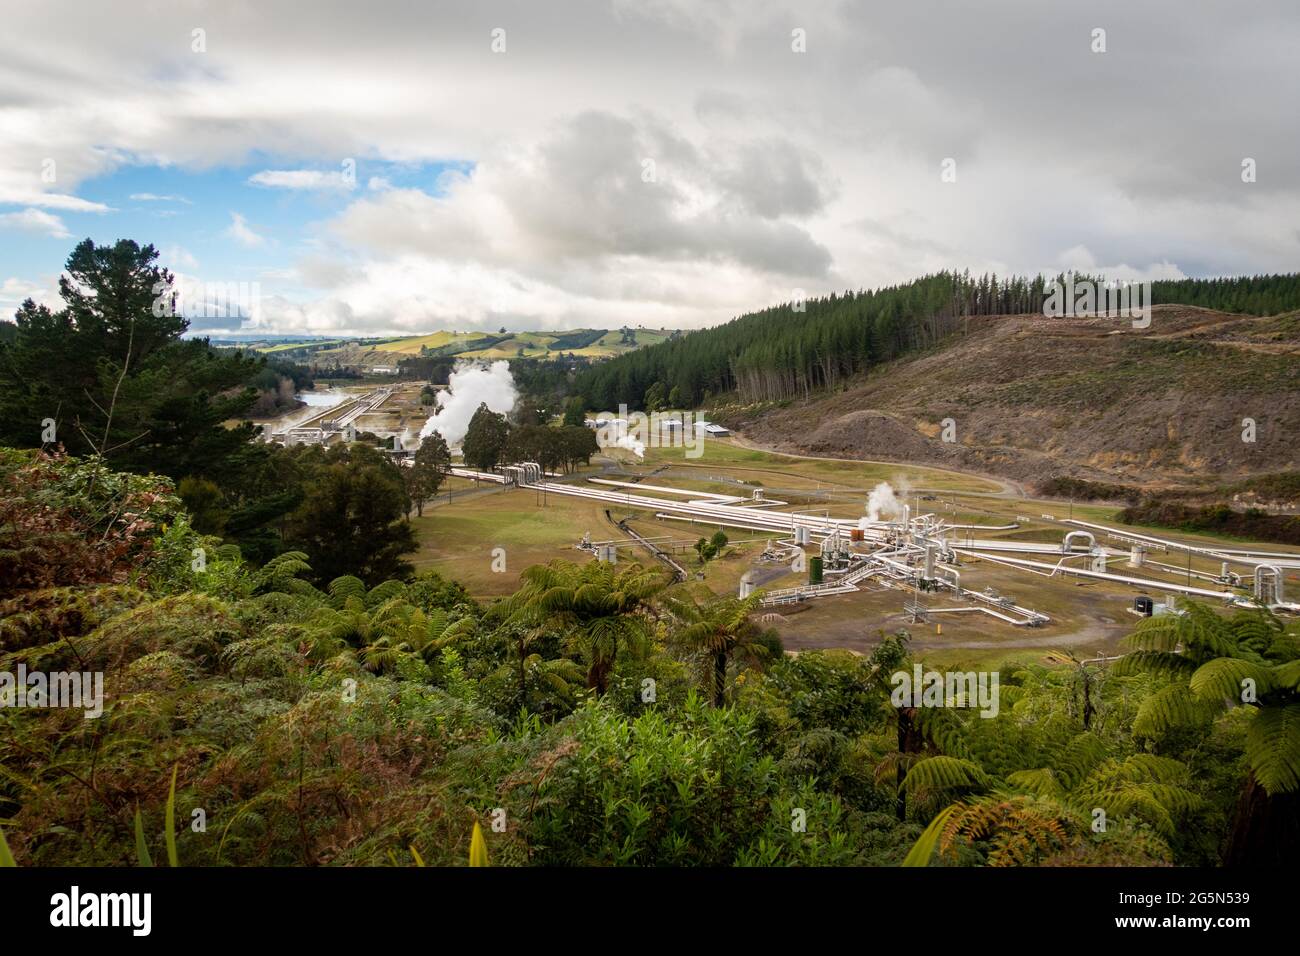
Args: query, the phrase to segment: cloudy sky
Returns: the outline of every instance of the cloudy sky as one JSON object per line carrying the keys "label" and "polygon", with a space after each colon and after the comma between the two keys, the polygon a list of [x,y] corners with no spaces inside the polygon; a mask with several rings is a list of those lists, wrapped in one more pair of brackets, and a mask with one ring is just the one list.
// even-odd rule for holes
{"label": "cloudy sky", "polygon": [[[191,281],[258,284],[257,319],[196,319],[195,329],[321,334],[383,334],[452,329],[711,325],[797,294],[890,284],[943,268],[1006,273],[1088,268],[1127,278],[1293,271],[1300,265],[1300,11],[1293,0],[1229,3],[1175,0],[860,3],[678,0],[339,2],[27,2],[0,0],[8,43],[0,65],[0,309],[7,313],[28,295],[57,305],[57,274],[76,240],[131,238],[158,246],[168,267]],[[1244,160],[1254,160],[1255,182],[1242,182]]]}

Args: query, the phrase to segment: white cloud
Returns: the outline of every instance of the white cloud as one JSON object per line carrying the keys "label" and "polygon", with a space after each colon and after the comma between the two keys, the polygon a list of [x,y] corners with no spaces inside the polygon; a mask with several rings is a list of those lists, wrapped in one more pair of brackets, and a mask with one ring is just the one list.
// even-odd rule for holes
{"label": "white cloud", "polygon": [[652,116],[629,117],[590,112],[560,120],[530,150],[503,150],[482,161],[472,173],[444,181],[444,195],[436,196],[417,189],[393,189],[358,199],[330,226],[340,241],[372,253],[421,254],[531,272],[553,270],[557,262],[618,265],[689,260],[728,263],[747,269],[800,279],[824,277],[832,256],[789,216],[819,213],[826,202],[815,159],[783,143],[758,142],[737,144],[705,142],[707,151],[680,136],[670,125]]}
{"label": "white cloud", "polygon": [[175,202],[192,205],[191,201],[183,196],[175,195],[160,195],[147,192],[131,194],[129,198],[134,201],[151,202]]}
{"label": "white cloud", "polygon": [[231,224],[224,234],[244,246],[252,248],[263,246],[266,242],[265,238],[249,227],[244,216],[237,212],[231,212]]}
{"label": "white cloud", "polygon": [[31,207],[38,207],[68,212],[105,213],[113,211],[111,207],[104,204],[83,199],[74,195],[61,193],[45,192],[23,187],[10,186],[0,181],[0,204],[24,205]]}
{"label": "white cloud", "polygon": [[[351,0],[263,5],[252,18],[229,6],[208,10],[209,52],[197,58],[187,48],[193,13],[184,4],[151,8],[149,32],[101,2],[73,0],[66,18],[51,18],[37,5],[10,5],[5,30],[24,39],[22,55],[0,65],[0,203],[53,213],[110,211],[75,194],[80,184],[128,164],[202,171],[252,162],[279,167],[254,174],[226,235],[253,249],[269,243],[242,218],[282,199],[269,191],[333,192],[349,199],[343,212],[277,238],[281,248],[309,250],[292,264],[295,298],[264,302],[282,327],[377,332],[451,325],[710,324],[787,297],[795,284],[811,293],[895,283],[941,267],[1010,273],[1088,261],[1147,275],[1289,272],[1300,259],[1300,125],[1277,121],[1294,110],[1294,47],[1300,38],[1293,0],[1258,0],[1247,18],[1233,7],[1189,0],[1094,0],[1086,12],[1024,0],[946,6],[937,22],[907,6],[775,0],[578,0],[554,9],[525,0],[494,3],[493,20],[509,27],[509,53],[489,53],[486,21],[469,13],[431,15],[417,5],[387,5],[362,18]],[[450,160],[471,170],[428,183],[366,167],[366,157],[415,169]],[[1100,57],[1087,49],[1094,23],[1106,23],[1112,51]],[[1242,184],[1238,163],[1248,155],[1259,162],[1259,182]],[[58,161],[58,186],[38,181],[45,158]],[[940,183],[939,163],[956,159],[958,182]],[[337,161],[358,156],[356,191]],[[807,53],[791,51],[793,28],[806,29]],[[656,183],[641,181],[645,159],[655,160]]]}
{"label": "white cloud", "polygon": [[198,260],[190,251],[180,246],[170,246],[162,251],[161,257],[163,264],[175,272],[182,270],[197,270],[199,266]]}
{"label": "white cloud", "polygon": [[70,238],[70,234],[59,217],[35,208],[28,208],[17,212],[0,214],[0,228],[20,230],[60,239]]}
{"label": "white cloud", "polygon": [[256,173],[248,179],[251,184],[268,187],[295,190],[351,190],[355,188],[355,176],[342,171],[298,170],[267,170]]}
{"label": "white cloud", "polygon": [[42,303],[56,309],[63,305],[57,290],[57,280],[50,278],[45,285],[14,277],[10,277],[0,282],[0,302],[3,306],[5,314],[1,318],[12,319],[12,311],[24,301],[30,298],[39,304]]}

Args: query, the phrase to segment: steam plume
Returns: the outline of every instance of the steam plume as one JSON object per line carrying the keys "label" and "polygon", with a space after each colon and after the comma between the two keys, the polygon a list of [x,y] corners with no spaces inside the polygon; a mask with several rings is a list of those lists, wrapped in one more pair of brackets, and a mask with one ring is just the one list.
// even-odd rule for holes
{"label": "steam plume", "polygon": [[438,409],[426,422],[419,433],[421,441],[437,430],[450,446],[460,445],[466,435],[470,420],[481,403],[485,403],[491,411],[504,414],[512,411],[518,399],[518,393],[507,360],[498,360],[490,363],[467,362],[458,366],[450,375],[447,389],[438,392],[436,398]]}

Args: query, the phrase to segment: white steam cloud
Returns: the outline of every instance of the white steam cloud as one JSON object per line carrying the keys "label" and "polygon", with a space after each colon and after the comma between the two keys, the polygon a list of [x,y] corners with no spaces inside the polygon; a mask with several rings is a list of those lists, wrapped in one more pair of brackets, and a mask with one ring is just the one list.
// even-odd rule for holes
{"label": "white steam cloud", "polygon": [[638,457],[644,458],[645,447],[644,443],[628,435],[625,435],[618,438],[614,446],[630,450]]}
{"label": "white steam cloud", "polygon": [[870,493],[867,504],[867,518],[860,521],[860,525],[864,526],[868,523],[874,523],[884,520],[893,520],[901,517],[903,513],[903,507],[896,496],[893,487],[887,482],[880,482]]}
{"label": "white steam cloud", "polygon": [[447,389],[438,392],[436,398],[438,409],[426,422],[419,433],[421,441],[437,430],[450,446],[460,445],[466,435],[470,421],[480,404],[485,403],[491,411],[506,414],[513,410],[518,399],[518,392],[507,361],[499,360],[491,363],[470,362],[460,365],[450,375]]}
{"label": "white steam cloud", "polygon": [[620,448],[632,451],[638,457],[643,458],[646,446],[644,441],[638,436],[639,430],[634,428],[630,430],[628,422],[623,419],[614,419],[598,431],[598,444],[602,447]]}

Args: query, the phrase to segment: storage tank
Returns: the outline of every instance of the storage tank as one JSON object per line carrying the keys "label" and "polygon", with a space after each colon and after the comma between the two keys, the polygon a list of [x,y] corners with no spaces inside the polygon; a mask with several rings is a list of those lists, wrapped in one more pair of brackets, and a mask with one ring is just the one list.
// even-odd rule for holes
{"label": "storage tank", "polygon": [[753,577],[752,572],[747,572],[742,575],[739,584],[739,598],[743,600],[749,597],[754,591]]}
{"label": "storage tank", "polygon": [[850,540],[854,542],[862,542],[865,538],[865,533],[863,529],[859,528],[852,528],[850,531]]}
{"label": "storage tank", "polygon": [[820,584],[823,580],[823,560],[821,556],[812,556],[809,560],[809,584]]}

